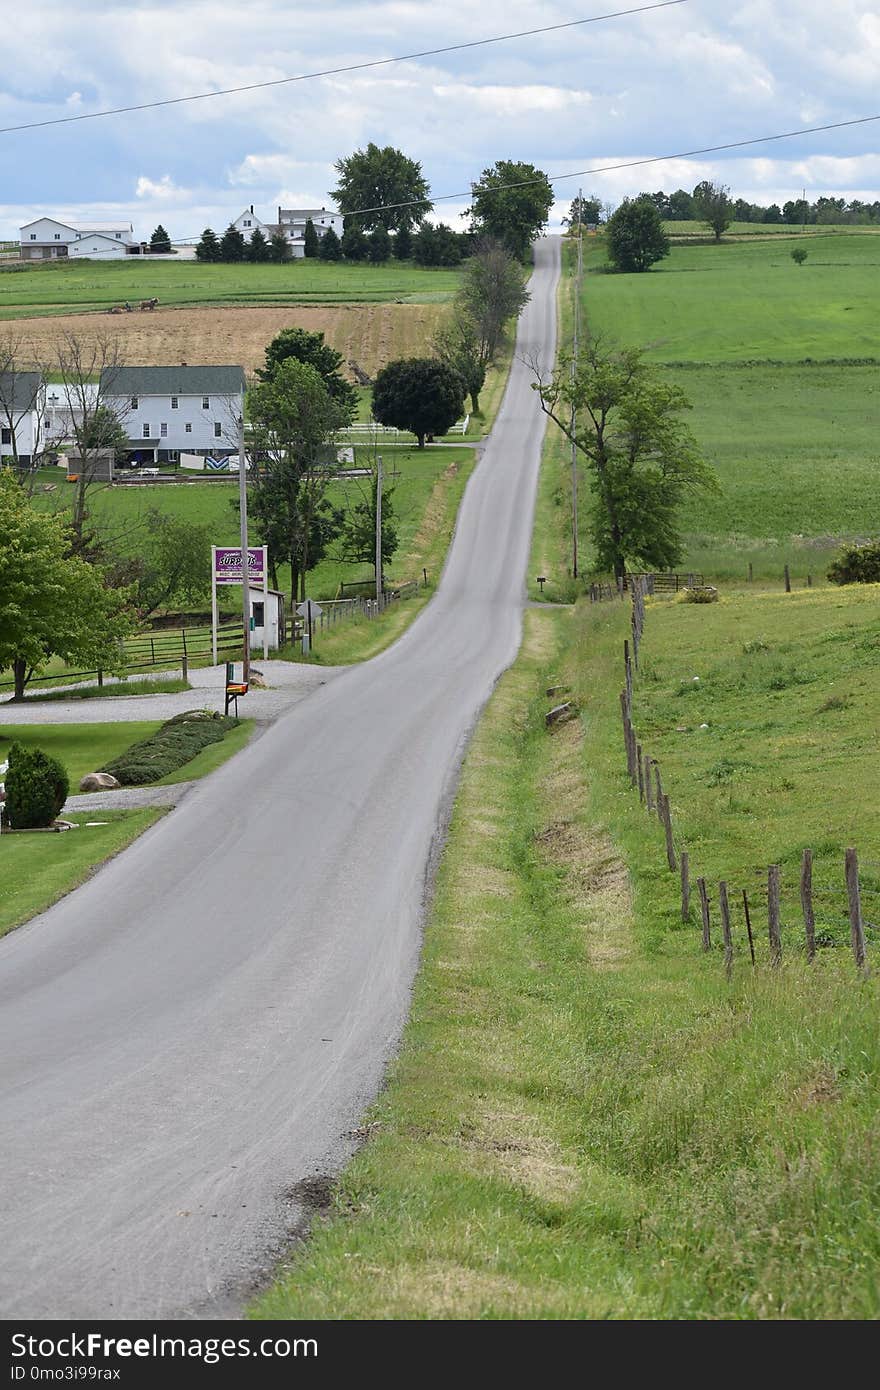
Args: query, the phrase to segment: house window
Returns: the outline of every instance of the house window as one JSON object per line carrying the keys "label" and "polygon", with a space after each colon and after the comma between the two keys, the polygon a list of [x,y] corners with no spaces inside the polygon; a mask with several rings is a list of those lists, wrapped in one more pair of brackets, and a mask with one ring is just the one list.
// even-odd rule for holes
{"label": "house window", "polygon": [[31,235],[30,233],[30,240],[35,241],[36,241],[37,237],[37,235],[32,233]]}
{"label": "house window", "polygon": [[133,395],[130,399],[130,407],[133,411],[138,409],[138,397]]}
{"label": "house window", "polygon": [[54,239],[57,240],[61,240],[60,235],[61,234],[58,233],[54,234]]}
{"label": "house window", "polygon": [[142,432],[144,438],[150,438],[150,427],[149,423],[144,423]]}
{"label": "house window", "polygon": [[246,227],[251,227],[252,223],[251,220],[245,220],[243,225]]}
{"label": "house window", "polygon": [[185,425],[185,433],[190,434],[192,433],[192,425],[189,421]]}
{"label": "house window", "polygon": [[3,428],[0,431],[0,443],[7,445],[11,445],[12,442],[11,429],[7,428]]}
{"label": "house window", "polygon": [[255,628],[263,628],[265,619],[265,606],[263,602],[254,602],[252,605],[252,615]]}
{"label": "house window", "polygon": [[160,425],[160,437],[167,437],[168,432],[168,428],[167,423],[163,422]]}
{"label": "house window", "polygon": [[215,438],[222,438],[222,424],[219,422],[214,422],[214,434]]}
{"label": "house window", "polygon": [[178,396],[171,396],[171,409],[178,409]]}
{"label": "house window", "polygon": [[210,406],[209,397],[205,395],[202,399],[202,408],[205,410],[209,409]]}
{"label": "house window", "polygon": [[117,239],[121,239],[121,234],[120,232],[116,232],[115,235]]}

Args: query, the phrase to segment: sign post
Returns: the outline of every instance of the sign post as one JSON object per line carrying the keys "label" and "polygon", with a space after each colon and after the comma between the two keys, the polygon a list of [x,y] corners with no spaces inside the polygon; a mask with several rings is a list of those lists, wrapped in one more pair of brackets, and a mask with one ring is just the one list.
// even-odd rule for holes
{"label": "sign post", "polygon": [[211,550],[211,602],[212,624],[212,664],[216,666],[218,658],[217,643],[218,612],[217,599],[217,576],[216,547],[212,545]]}
{"label": "sign post", "polygon": [[313,626],[315,619],[319,618],[323,611],[320,605],[314,600],[307,598],[298,607],[296,611],[299,616],[303,617],[306,623],[310,651],[313,641]]}
{"label": "sign post", "polygon": [[250,573],[247,528],[247,498],[246,465],[244,443],[243,409],[238,422],[240,537],[241,574],[242,578],[243,632],[243,656],[242,679],[245,684],[249,682],[250,659]]}

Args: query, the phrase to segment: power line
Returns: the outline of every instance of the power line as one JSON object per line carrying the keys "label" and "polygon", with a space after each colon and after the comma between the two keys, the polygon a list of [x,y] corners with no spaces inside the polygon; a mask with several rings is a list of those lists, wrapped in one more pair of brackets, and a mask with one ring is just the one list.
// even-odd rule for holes
{"label": "power line", "polygon": [[191,94],[88,113],[82,113],[0,128],[0,134],[5,134],[126,114],[303,82],[323,77],[341,75],[454,52],[478,48],[492,44],[564,30],[623,17],[627,17],[682,4],[689,0],[657,0],[650,4],[586,18],[411,53],[357,63],[212,91]]}

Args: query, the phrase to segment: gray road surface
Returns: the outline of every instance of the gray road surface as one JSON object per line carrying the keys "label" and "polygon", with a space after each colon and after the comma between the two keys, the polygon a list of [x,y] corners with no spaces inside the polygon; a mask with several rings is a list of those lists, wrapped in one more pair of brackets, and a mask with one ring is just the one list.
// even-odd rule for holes
{"label": "gray road surface", "polygon": [[[227,1315],[261,1276],[304,1215],[301,1182],[338,1167],[352,1149],[350,1133],[377,1090],[404,1023],[419,950],[425,891],[466,740],[497,678],[518,651],[542,423],[526,368],[515,360],[503,405],[483,459],[469,482],[444,576],[434,600],[399,642],[369,663],[345,670],[270,726],[256,744],[193,788],[178,808],[74,894],[0,943],[0,1040],[5,1198],[0,1233],[0,1311],[4,1317],[171,1317]],[[548,238],[538,248],[531,300],[521,319],[517,349],[553,359],[559,242]]]}

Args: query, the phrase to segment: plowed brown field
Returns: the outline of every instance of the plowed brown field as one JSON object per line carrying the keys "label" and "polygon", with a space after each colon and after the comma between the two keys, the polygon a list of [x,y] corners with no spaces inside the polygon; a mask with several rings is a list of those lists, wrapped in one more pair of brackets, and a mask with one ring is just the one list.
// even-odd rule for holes
{"label": "plowed brown field", "polygon": [[329,306],[219,307],[160,309],[109,317],[101,313],[29,318],[24,321],[0,322],[0,345],[5,339],[20,341],[25,354],[51,366],[59,335],[66,330],[89,342],[100,336],[118,337],[124,360],[128,365],[240,364],[249,372],[263,363],[265,346],[282,328],[296,326],[324,332],[327,341],[343,354],[347,364],[352,360],[371,375],[393,358],[425,354],[437,323],[447,311],[443,305],[382,303]]}

